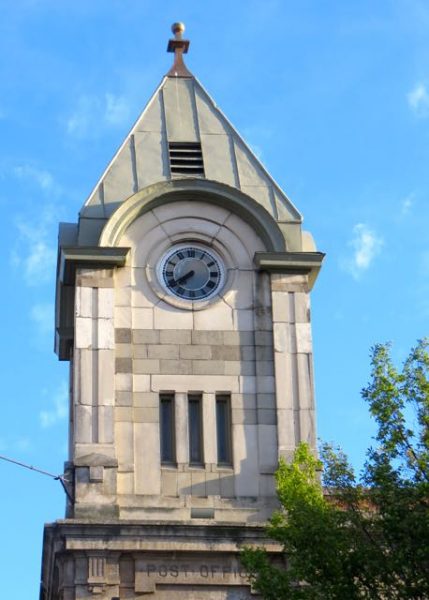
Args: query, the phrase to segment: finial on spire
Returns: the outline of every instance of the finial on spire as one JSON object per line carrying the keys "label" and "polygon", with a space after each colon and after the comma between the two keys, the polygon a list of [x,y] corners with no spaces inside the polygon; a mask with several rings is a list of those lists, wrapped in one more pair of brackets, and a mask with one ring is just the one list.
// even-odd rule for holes
{"label": "finial on spire", "polygon": [[172,25],[171,29],[175,36],[175,39],[170,39],[168,43],[167,52],[173,53],[175,54],[173,66],[167,74],[168,77],[193,77],[186,67],[182,55],[187,53],[189,48],[190,42],[181,38],[185,29],[185,25],[181,22],[177,22]]}

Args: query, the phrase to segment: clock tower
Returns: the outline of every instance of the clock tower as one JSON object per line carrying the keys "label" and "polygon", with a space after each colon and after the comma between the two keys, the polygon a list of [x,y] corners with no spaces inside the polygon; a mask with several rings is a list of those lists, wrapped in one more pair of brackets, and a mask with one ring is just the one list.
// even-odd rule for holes
{"label": "clock tower", "polygon": [[176,22],[167,50],[175,54],[172,66],[80,211],[78,223],[61,223],[59,233],[56,305],[56,353],[70,364],[69,460],[66,464],[69,497],[65,518],[45,526],[40,600],[199,599],[222,600],[254,597],[239,561],[239,545],[262,545],[275,554],[280,549],[265,536],[264,523],[277,505],[273,476],[280,456],[289,459],[300,440],[315,445],[312,351],[309,296],[324,255],[316,251],[310,234],[301,229],[301,215],[183,62],[190,43],[183,38],[184,25]]}

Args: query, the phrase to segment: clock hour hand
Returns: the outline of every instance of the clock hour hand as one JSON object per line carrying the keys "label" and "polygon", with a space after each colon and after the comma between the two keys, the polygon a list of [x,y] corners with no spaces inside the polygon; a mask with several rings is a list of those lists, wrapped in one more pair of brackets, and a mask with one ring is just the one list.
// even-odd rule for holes
{"label": "clock hour hand", "polygon": [[190,277],[194,275],[194,271],[192,270],[187,273],[179,278],[180,279],[175,280],[175,284],[181,284],[187,281]]}

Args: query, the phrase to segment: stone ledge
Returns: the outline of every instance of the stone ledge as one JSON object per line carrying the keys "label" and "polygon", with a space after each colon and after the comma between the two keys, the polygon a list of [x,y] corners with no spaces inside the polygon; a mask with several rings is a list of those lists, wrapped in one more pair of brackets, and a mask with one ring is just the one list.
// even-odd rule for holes
{"label": "stone ledge", "polygon": [[257,268],[264,271],[288,274],[299,274],[308,275],[309,283],[309,289],[311,290],[315,282],[321,267],[325,254],[320,252],[256,252],[254,258],[254,263]]}

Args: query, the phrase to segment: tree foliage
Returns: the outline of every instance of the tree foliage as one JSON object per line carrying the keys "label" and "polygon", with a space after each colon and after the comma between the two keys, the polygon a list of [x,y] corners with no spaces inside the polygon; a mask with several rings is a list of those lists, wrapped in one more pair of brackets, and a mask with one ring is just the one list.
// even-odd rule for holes
{"label": "tree foliage", "polygon": [[400,371],[396,369],[391,359],[389,345],[376,345],[372,351],[372,368],[370,384],[361,392],[377,425],[374,447],[368,449],[366,462],[360,477],[356,476],[344,453],[326,444],[322,445],[319,460],[305,443],[298,447],[290,464],[281,460],[276,476],[278,498],[283,508],[274,514],[268,526],[268,534],[283,547],[286,567],[274,565],[263,549],[243,549],[242,561],[249,574],[254,587],[268,600],[297,599],[303,600],[406,599],[429,599],[429,341],[423,339],[411,352]]}

